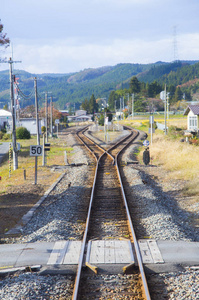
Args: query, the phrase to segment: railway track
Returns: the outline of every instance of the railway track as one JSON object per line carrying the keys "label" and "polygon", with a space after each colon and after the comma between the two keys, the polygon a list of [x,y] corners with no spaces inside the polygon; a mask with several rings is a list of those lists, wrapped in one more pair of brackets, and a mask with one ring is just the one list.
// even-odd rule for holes
{"label": "railway track", "polygon": [[[86,129],[78,132],[78,136],[89,150],[95,157],[97,162],[95,176],[90,201],[86,225],[75,283],[73,295],[73,299],[150,299],[149,293],[139,251],[124,191],[120,175],[118,163],[118,156],[125,147],[135,139],[138,133],[129,129],[130,134],[107,151],[83,134]],[[87,270],[83,267],[86,251],[89,253],[89,248],[93,240],[107,246],[111,252],[111,245],[120,239],[130,240],[134,247],[132,251],[136,254],[137,267],[134,267],[129,278],[124,279],[123,275],[120,275],[115,282],[116,291],[118,285],[122,287],[125,280],[126,289],[120,288],[116,295],[113,288],[105,288],[105,295],[103,291],[105,283],[103,273],[107,273],[106,269],[90,265],[86,259]],[[128,267],[123,270],[128,273]],[[106,281],[109,281],[111,273]]]}

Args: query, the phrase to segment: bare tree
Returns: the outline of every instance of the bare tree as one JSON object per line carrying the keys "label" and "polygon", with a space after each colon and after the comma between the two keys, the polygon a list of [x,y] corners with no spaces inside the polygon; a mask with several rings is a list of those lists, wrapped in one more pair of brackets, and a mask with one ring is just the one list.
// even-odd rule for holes
{"label": "bare tree", "polygon": [[8,38],[6,33],[3,32],[3,28],[4,28],[3,24],[1,22],[1,18],[0,20],[0,46],[3,46],[8,47],[10,43],[10,39]]}

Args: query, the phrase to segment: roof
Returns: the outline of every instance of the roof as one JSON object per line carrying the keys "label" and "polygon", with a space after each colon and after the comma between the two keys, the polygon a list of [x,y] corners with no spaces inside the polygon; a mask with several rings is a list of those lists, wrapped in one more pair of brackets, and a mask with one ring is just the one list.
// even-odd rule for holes
{"label": "roof", "polygon": [[189,111],[191,110],[195,115],[199,115],[199,105],[189,105],[186,109],[184,113],[184,115],[188,115]]}
{"label": "roof", "polygon": [[3,109],[0,109],[0,117],[11,117],[12,116],[11,112],[7,111]]}

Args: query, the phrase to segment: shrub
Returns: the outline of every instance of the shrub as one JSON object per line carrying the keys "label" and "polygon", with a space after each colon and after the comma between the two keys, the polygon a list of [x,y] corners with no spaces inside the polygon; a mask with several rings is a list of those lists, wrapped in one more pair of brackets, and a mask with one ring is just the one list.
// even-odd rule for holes
{"label": "shrub", "polygon": [[45,133],[46,132],[46,128],[47,127],[43,126],[41,128],[42,133]]}
{"label": "shrub", "polygon": [[5,133],[3,136],[4,141],[5,140],[7,140],[11,139],[11,135],[9,133]]}
{"label": "shrub", "polygon": [[30,139],[31,137],[30,132],[24,127],[18,127],[16,130],[16,138],[19,139]]}
{"label": "shrub", "polygon": [[0,133],[0,139],[2,139],[4,134],[1,130]]}

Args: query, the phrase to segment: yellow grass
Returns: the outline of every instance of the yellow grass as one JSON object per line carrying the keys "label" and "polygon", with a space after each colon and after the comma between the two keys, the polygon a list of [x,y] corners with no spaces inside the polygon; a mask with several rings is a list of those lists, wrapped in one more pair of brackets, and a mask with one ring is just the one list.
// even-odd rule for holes
{"label": "yellow grass", "polygon": [[[182,143],[177,140],[175,141],[171,140],[163,135],[159,134],[154,134],[153,144],[150,146],[150,150],[151,160],[153,164],[160,165],[166,170],[169,171],[168,176],[171,178],[184,180],[189,182],[184,186],[184,191],[188,194],[199,194],[199,147],[187,144],[186,142]],[[142,154],[140,152],[140,160]]]}
{"label": "yellow grass", "polygon": [[[164,133],[157,130],[153,136],[153,142],[150,146],[151,163],[160,166],[168,171],[168,177],[170,178],[184,180],[187,182],[184,187],[185,194],[190,195],[199,195],[199,147],[197,146],[191,145],[186,142],[182,143],[178,140],[173,140],[164,135]],[[148,120],[144,119],[139,119],[135,120],[125,120],[123,124],[129,125],[136,128],[140,128],[147,133],[148,131]],[[187,117],[173,117],[167,121],[167,126],[175,126],[183,129],[187,129]],[[155,116],[155,121],[157,122],[164,123],[164,118],[159,118]],[[144,150],[143,148],[138,157],[141,163],[143,163],[142,159]],[[151,141],[151,137],[149,133],[148,140]]]}

